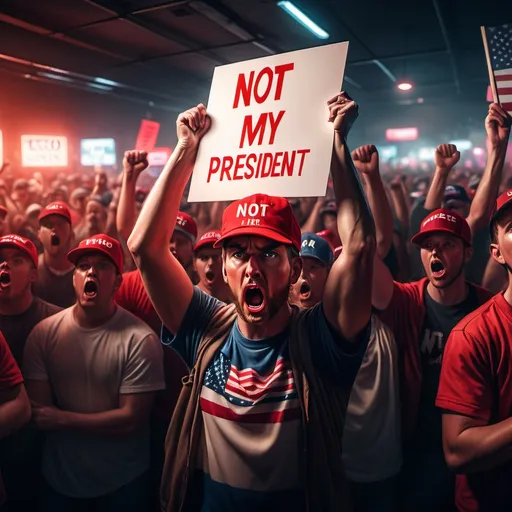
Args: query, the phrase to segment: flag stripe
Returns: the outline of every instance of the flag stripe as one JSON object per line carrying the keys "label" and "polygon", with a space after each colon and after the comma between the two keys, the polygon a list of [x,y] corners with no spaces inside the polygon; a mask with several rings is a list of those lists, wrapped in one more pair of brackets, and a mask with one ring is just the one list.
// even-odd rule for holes
{"label": "flag stripe", "polygon": [[499,94],[500,103],[503,105],[504,104],[511,103],[512,101],[512,95],[505,95]]}
{"label": "flag stripe", "polygon": [[499,87],[498,90],[500,97],[502,97],[502,95],[512,95],[512,87]]}
{"label": "flag stripe", "polygon": [[229,392],[245,399],[255,401],[265,396],[276,393],[280,393],[285,395],[294,390],[294,384],[293,382],[284,386],[267,389],[262,390],[257,392],[248,392],[244,389],[237,386],[233,386],[229,381],[226,384],[225,390]]}
{"label": "flag stripe", "polygon": [[301,414],[300,408],[288,409],[279,411],[265,412],[241,415],[236,414],[233,410],[202,398],[200,400],[201,410],[205,413],[210,415],[239,423],[261,423],[265,424],[272,423],[281,423],[285,421],[289,421],[299,419]]}
{"label": "flag stripe", "polygon": [[502,70],[497,70],[494,72],[496,76],[496,79],[499,80],[503,79],[504,76],[507,76],[512,77],[512,69],[504,69]]}

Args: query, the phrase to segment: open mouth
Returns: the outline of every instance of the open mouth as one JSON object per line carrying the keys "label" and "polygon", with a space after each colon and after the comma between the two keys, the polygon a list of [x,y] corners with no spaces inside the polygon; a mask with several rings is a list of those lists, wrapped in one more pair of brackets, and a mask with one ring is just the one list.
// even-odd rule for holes
{"label": "open mouth", "polygon": [[445,267],[444,266],[441,261],[437,260],[435,260],[431,262],[431,269],[433,277],[437,278],[441,278],[445,275],[446,271]]}
{"label": "open mouth", "polygon": [[212,271],[207,271],[205,274],[207,281],[212,282],[214,281],[215,277],[215,273]]}
{"label": "open mouth", "polygon": [[311,289],[309,284],[305,281],[303,281],[300,288],[300,293],[301,299],[306,299],[306,300],[310,297],[311,293]]}
{"label": "open mouth", "polygon": [[0,272],[0,287],[1,289],[5,289],[9,287],[11,283],[11,279],[10,274],[6,272],[2,272],[1,274]]}
{"label": "open mouth", "polygon": [[52,234],[51,237],[51,245],[54,246],[59,246],[60,244],[60,239],[58,235],[54,234]]}
{"label": "open mouth", "polygon": [[259,286],[252,285],[246,288],[244,297],[245,303],[248,309],[252,313],[260,313],[264,309],[265,305],[265,298],[263,292]]}
{"label": "open mouth", "polygon": [[87,281],[84,287],[84,294],[87,298],[92,299],[96,297],[97,295],[97,283],[93,281]]}

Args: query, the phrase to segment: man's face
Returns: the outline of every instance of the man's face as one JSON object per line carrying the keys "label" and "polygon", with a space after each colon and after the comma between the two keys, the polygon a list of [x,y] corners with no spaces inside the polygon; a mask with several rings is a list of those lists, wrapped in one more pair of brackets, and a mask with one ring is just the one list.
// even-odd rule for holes
{"label": "man's face", "polygon": [[290,262],[286,246],[277,243],[267,238],[256,236],[241,236],[230,239],[226,244],[223,257],[224,269],[224,278],[228,285],[239,313],[245,322],[253,324],[261,324],[273,318],[287,302],[290,286],[296,283],[301,271],[301,260],[298,256]]}
{"label": "man's face", "polygon": [[192,260],[193,254],[193,248],[194,248],[192,240],[186,235],[180,232],[175,230],[173,233],[170,243],[170,250],[174,256],[178,259],[182,266],[187,267]]}
{"label": "man's face", "polygon": [[208,288],[214,288],[223,283],[222,268],[222,253],[221,249],[215,249],[212,247],[206,247],[198,250],[194,256],[194,268],[198,275],[199,281],[204,284]]}
{"label": "man's face", "polygon": [[59,215],[51,215],[40,220],[40,226],[38,234],[39,239],[43,245],[44,251],[52,255],[63,254],[69,252],[73,237],[73,232],[70,223],[63,217]]}
{"label": "man's face", "polygon": [[330,230],[337,232],[338,228],[337,227],[337,217],[335,214],[329,213],[325,213],[322,218],[323,225],[323,229]]}
{"label": "man's face", "polygon": [[322,299],[329,272],[329,268],[323,263],[316,258],[308,257],[302,257],[302,272],[297,282],[291,287],[290,298],[291,302],[301,307],[311,308],[322,300]]}
{"label": "man's face", "polygon": [[37,278],[37,271],[31,259],[23,252],[14,248],[4,248],[0,250],[0,300],[12,300],[23,296]]}
{"label": "man's face", "polygon": [[115,293],[119,288],[122,281],[122,277],[118,272],[116,267],[110,258],[97,252],[91,252],[82,256],[77,262],[73,277],[73,282],[76,296],[78,302],[82,308],[97,308],[108,307],[113,299]]}
{"label": "man's face", "polygon": [[106,211],[104,207],[96,201],[90,201],[87,203],[86,212],[87,226],[91,231],[95,231],[98,233],[103,232],[104,230],[106,218]]}
{"label": "man's face", "polygon": [[466,218],[468,217],[470,208],[470,204],[466,202],[452,199],[445,202],[443,208],[453,211],[457,212],[461,217]]}
{"label": "man's face", "polygon": [[465,264],[471,259],[472,253],[472,249],[465,246],[463,241],[459,238],[448,234],[443,234],[439,233],[430,236],[424,240],[421,246],[421,258],[427,276],[434,287],[442,289],[451,285],[463,272]]}

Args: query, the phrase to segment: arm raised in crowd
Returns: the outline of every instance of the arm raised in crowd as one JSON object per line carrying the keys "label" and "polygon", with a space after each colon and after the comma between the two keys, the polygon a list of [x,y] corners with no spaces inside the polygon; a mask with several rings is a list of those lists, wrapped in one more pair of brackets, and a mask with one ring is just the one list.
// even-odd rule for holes
{"label": "arm raised in crowd", "polygon": [[423,207],[427,210],[435,210],[441,208],[443,203],[449,173],[458,162],[460,158],[460,153],[454,144],[441,144],[436,148],[435,155],[435,172]]}
{"label": "arm raised in crowd", "polygon": [[390,184],[390,195],[393,205],[396,217],[404,233],[408,233],[410,222],[410,210],[406,195],[407,197],[406,189],[401,176],[397,176]]}
{"label": "arm raised in crowd", "polygon": [[345,139],[358,114],[358,106],[344,92],[329,100],[329,119],[334,125],[334,148],[331,167],[336,203],[338,208],[337,217],[338,231],[343,243],[343,251],[332,267],[327,281],[323,299],[323,305],[326,317],[331,325],[341,332],[345,338],[351,339],[363,330],[369,322],[372,307],[371,300],[372,271],[375,252],[375,226],[355,168]]}
{"label": "arm raised in crowd", "polygon": [[499,188],[502,178],[502,173],[506,155],[508,142],[510,134],[511,120],[510,116],[497,104],[491,104],[485,122],[485,126],[488,138],[489,146],[489,151],[485,170],[472,202],[470,211],[467,221],[471,229],[473,236],[477,230],[485,228],[488,224],[498,194]]}
{"label": "arm raised in crowd", "polygon": [[121,188],[117,212],[116,221],[118,233],[127,241],[135,225],[136,215],[135,211],[136,193],[136,183],[141,173],[148,167],[147,152],[143,151],[132,150],[125,152],[123,162],[123,171]]}
{"label": "arm raised in crowd", "polygon": [[362,176],[366,186],[365,189],[372,214],[375,222],[376,238],[376,249],[377,255],[381,258],[385,258],[390,250],[393,239],[393,218],[391,209],[381,177],[379,169],[379,157],[377,149],[374,145],[366,145],[356,149],[352,154],[352,158],[357,169]]}
{"label": "arm raised in crowd", "polygon": [[184,317],[193,295],[193,286],[185,270],[168,249],[176,221],[181,199],[194,165],[200,140],[210,127],[211,121],[206,112],[206,108],[202,104],[179,115],[177,122],[177,130],[178,142],[175,149],[147,198],[128,242],[128,246],[141,273],[145,287],[158,314],[170,331],[176,333]]}

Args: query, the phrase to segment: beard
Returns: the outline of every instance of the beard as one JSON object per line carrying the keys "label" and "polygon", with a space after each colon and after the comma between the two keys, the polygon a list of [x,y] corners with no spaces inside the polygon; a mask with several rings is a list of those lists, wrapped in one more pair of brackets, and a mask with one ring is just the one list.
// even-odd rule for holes
{"label": "beard", "polygon": [[262,313],[257,315],[247,314],[244,310],[233,290],[229,287],[230,292],[232,299],[232,301],[235,305],[239,316],[248,324],[259,324],[270,320],[276,316],[283,306],[284,304],[288,303],[289,293],[291,283],[291,279],[289,279],[288,283],[279,290],[273,298],[267,298],[267,303],[265,309]]}

